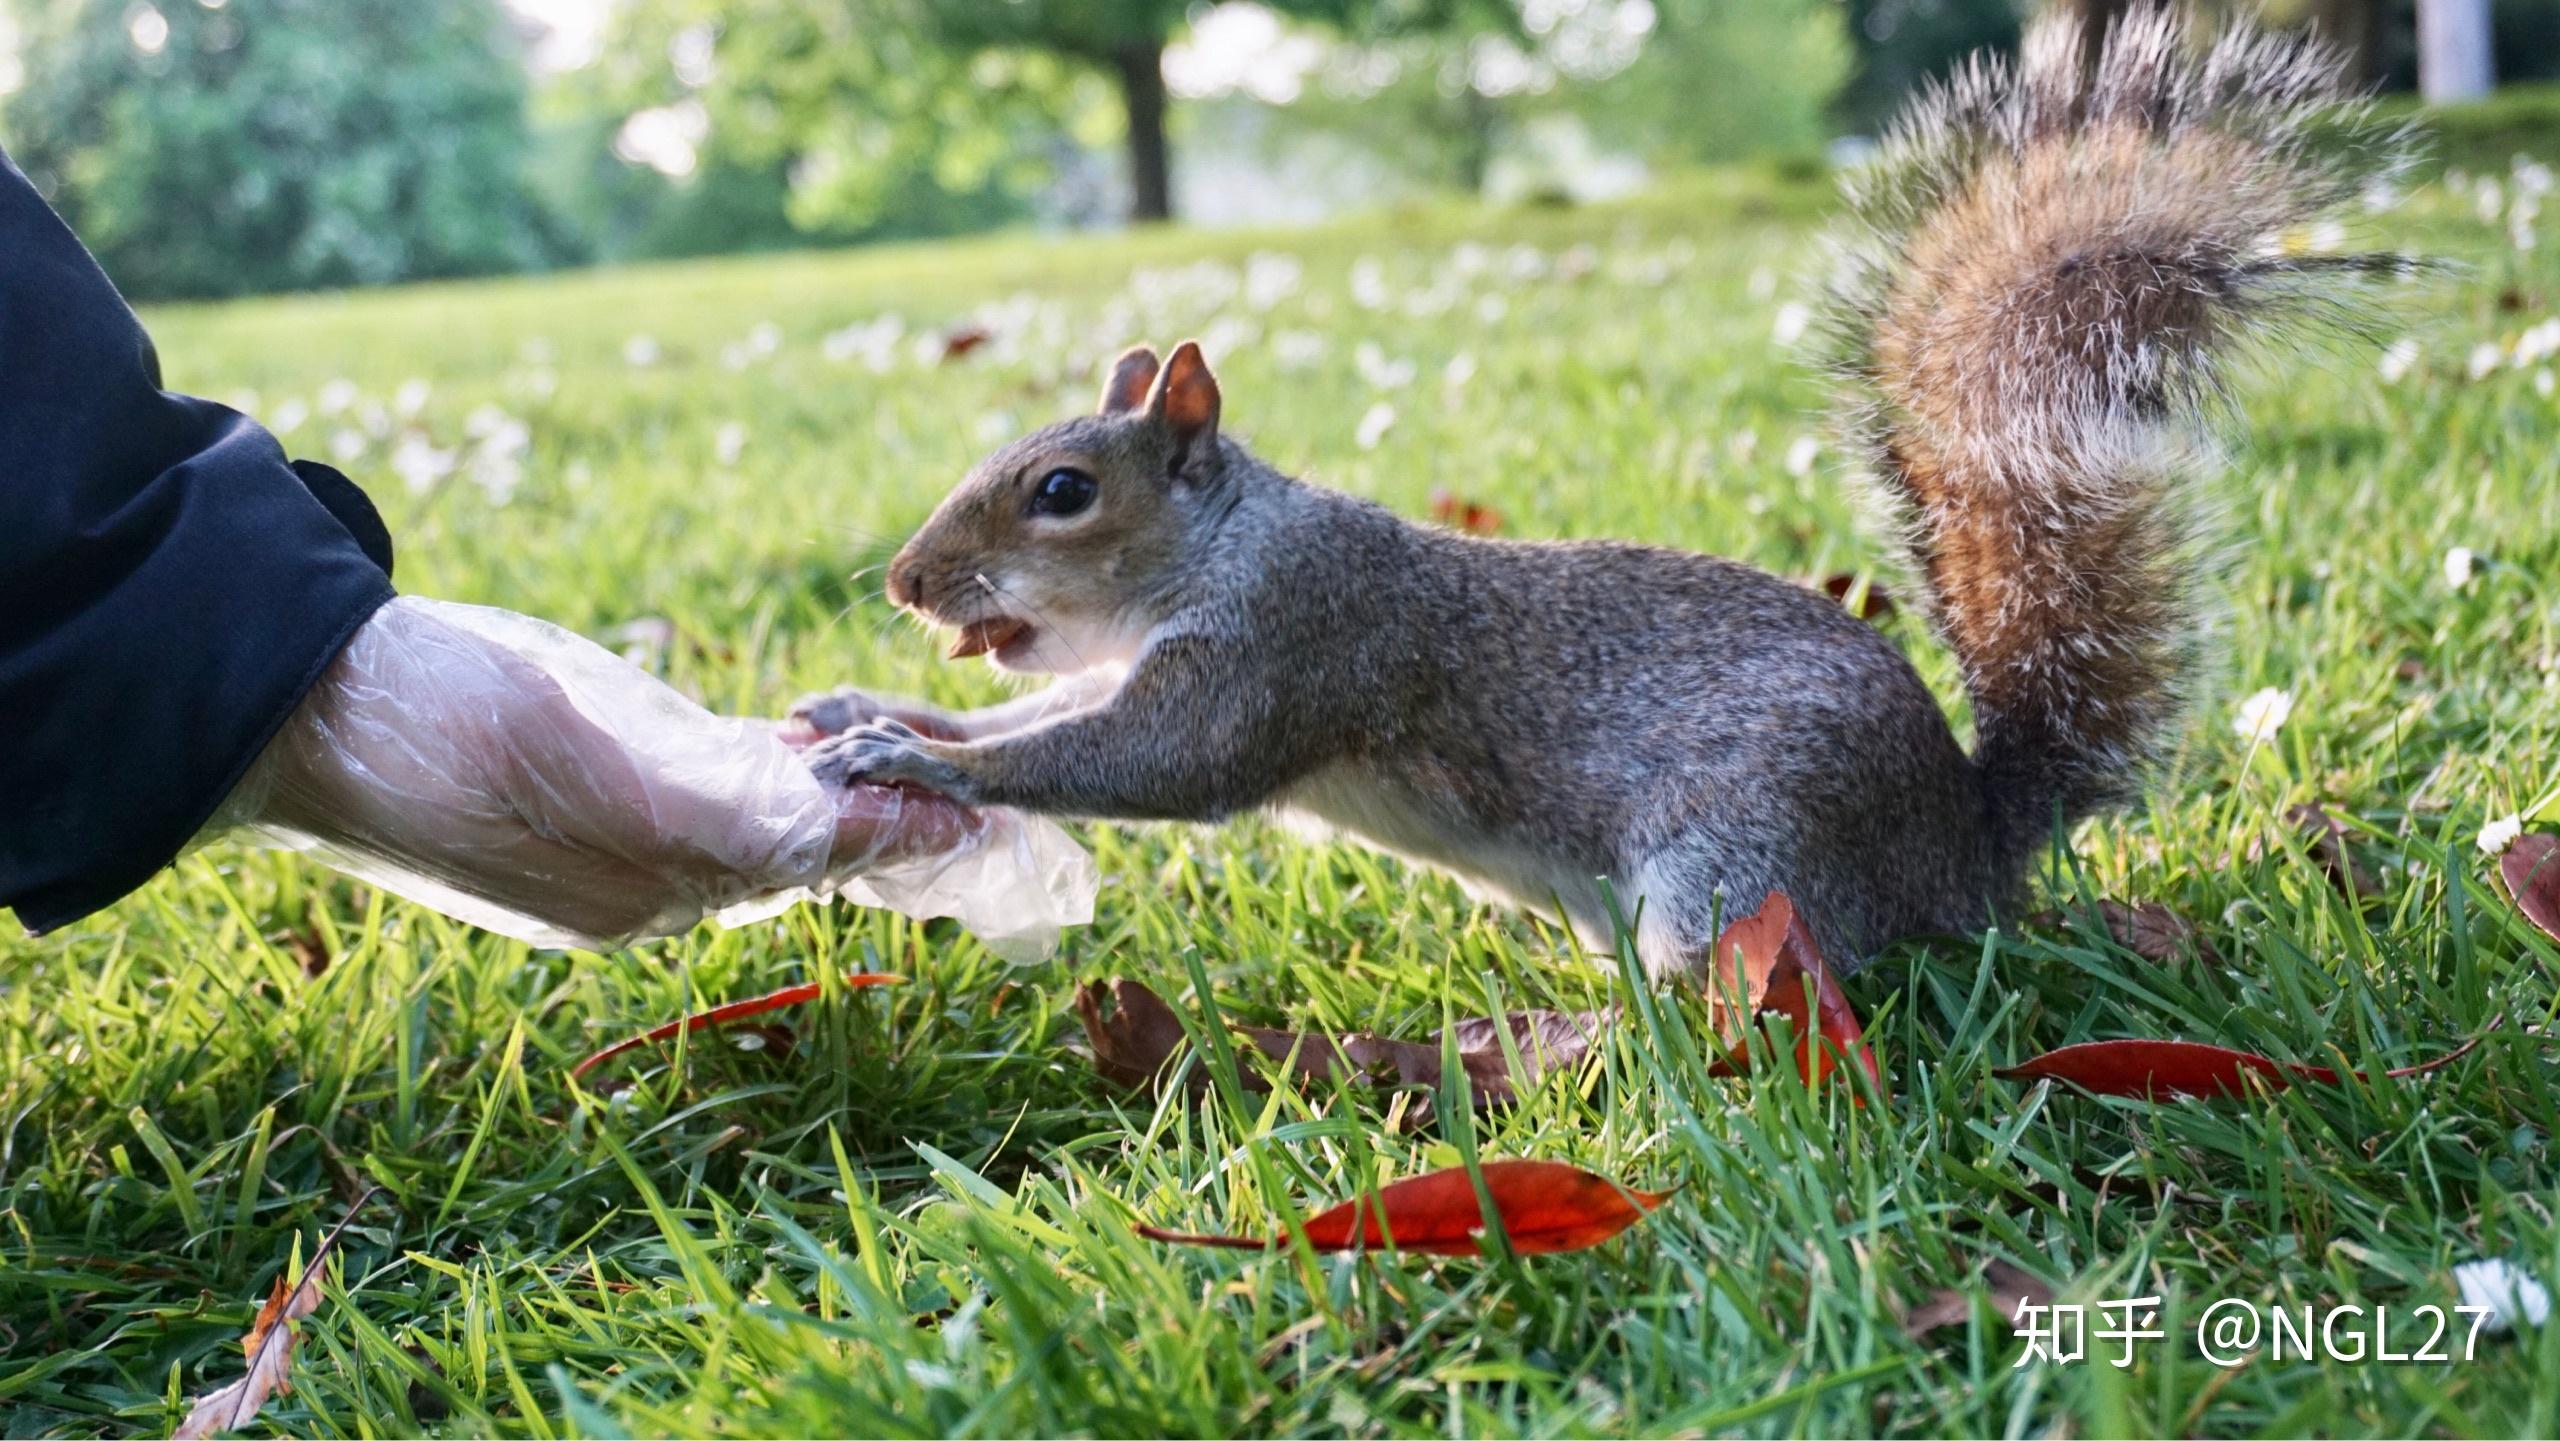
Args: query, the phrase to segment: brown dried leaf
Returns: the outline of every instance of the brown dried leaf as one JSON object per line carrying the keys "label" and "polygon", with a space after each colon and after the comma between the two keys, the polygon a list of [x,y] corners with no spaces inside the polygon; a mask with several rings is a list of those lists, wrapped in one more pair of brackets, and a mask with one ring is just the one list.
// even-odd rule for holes
{"label": "brown dried leaf", "polygon": [[1917,1340],[1944,1329],[1963,1326],[1972,1316],[1977,1299],[1985,1300],[2014,1327],[2025,1305],[2048,1306],[2052,1301],[2052,1291],[2043,1281],[2010,1263],[1996,1258],[1986,1262],[1978,1278],[1966,1287],[1941,1289],[1905,1315],[1903,1326],[1905,1333]]}
{"label": "brown dried leaf", "polygon": [[[2099,917],[2111,937],[2122,946],[2145,959],[2164,964],[2176,962],[2191,952],[2208,963],[2222,965],[2222,958],[2191,921],[2165,905],[2155,902],[2127,903],[2102,899],[2098,904]],[[2059,927],[2068,924],[2068,917],[2060,911],[2047,911],[2028,918],[2034,924]]]}
{"label": "brown dried leaf", "polygon": [[[1158,995],[1141,983],[1123,977],[1081,986],[1074,1003],[1093,1049],[1097,1070],[1108,1080],[1127,1089],[1150,1089],[1187,1038],[1178,1017]],[[1109,1015],[1103,1010],[1106,999],[1110,1005]]]}
{"label": "brown dried leaf", "polygon": [[1819,588],[1833,599],[1840,602],[1859,619],[1875,621],[1891,617],[1897,610],[1895,603],[1881,585],[1870,582],[1858,604],[1852,604],[1853,595],[1857,589],[1858,576],[1846,572],[1832,575],[1819,582]]}
{"label": "brown dried leaf", "polygon": [[2304,835],[2308,849],[2343,896],[2357,902],[2381,894],[2380,883],[2354,857],[2347,844],[2353,830],[2314,802],[2289,807],[2285,819]]}
{"label": "brown dried leaf", "polygon": [[326,975],[333,959],[326,940],[318,924],[307,924],[302,927],[288,931],[285,938],[287,948],[307,980],[317,980]]}
{"label": "brown dried leaf", "polygon": [[315,1313],[321,1301],[320,1287],[329,1255],[354,1214],[374,1193],[369,1188],[319,1245],[304,1268],[301,1280],[289,1290],[281,1273],[242,1341],[248,1367],[241,1379],[197,1397],[173,1435],[176,1441],[201,1441],[222,1432],[240,1430],[253,1421],[270,1398],[288,1393],[297,1337],[295,1323]]}
{"label": "brown dried leaf", "polygon": [[[1507,1104],[1548,1072],[1581,1064],[1616,1014],[1613,1009],[1578,1013],[1538,1010],[1458,1022],[1451,1031],[1476,1106]],[[1341,1073],[1382,1086],[1434,1088],[1441,1078],[1441,1047],[1437,1042],[1405,1041],[1363,1032],[1335,1035],[1239,1025],[1235,1033],[1262,1057],[1290,1067],[1293,1079],[1324,1082]],[[1108,1080],[1133,1089],[1150,1086],[1184,1043],[1182,1024],[1169,1005],[1143,984],[1125,977],[1082,987],[1075,1003],[1094,1050],[1097,1068]],[[1506,1029],[1520,1058],[1521,1070],[1513,1071],[1501,1046]],[[1267,1080],[1249,1071],[1239,1078],[1250,1091],[1267,1091]],[[1205,1089],[1206,1079],[1194,1071],[1192,1089]]]}

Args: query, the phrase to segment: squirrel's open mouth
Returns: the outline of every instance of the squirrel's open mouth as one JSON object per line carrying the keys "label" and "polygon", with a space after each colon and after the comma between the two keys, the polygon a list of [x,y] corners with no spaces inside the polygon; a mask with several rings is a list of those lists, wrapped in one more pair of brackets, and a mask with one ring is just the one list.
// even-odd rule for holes
{"label": "squirrel's open mouth", "polygon": [[1001,650],[1027,638],[1033,629],[1029,622],[1011,617],[995,617],[971,622],[962,627],[947,654],[950,659],[961,659]]}

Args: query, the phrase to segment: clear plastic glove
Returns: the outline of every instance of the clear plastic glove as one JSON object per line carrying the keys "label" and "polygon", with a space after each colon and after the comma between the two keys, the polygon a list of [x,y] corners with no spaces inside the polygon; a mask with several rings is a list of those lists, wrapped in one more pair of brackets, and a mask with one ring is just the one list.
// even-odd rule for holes
{"label": "clear plastic glove", "polygon": [[553,625],[509,612],[403,597],[378,612],[336,659],[225,804],[215,828],[241,826],[431,908],[533,944],[601,949],[686,929],[708,914],[734,925],[773,914],[799,899],[834,894],[920,916],[953,915],[1007,955],[1038,954],[1064,926],[1089,921],[1096,881],[1089,856],[1052,823],[1004,811],[973,812],[936,796],[879,787],[823,788],[771,723],[714,716],[603,648]]}

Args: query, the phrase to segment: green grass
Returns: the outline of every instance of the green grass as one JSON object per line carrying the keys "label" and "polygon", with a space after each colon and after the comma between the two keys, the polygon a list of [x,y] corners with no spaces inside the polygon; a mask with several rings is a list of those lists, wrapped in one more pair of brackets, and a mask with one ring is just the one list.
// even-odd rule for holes
{"label": "green grass", "polygon": [[[1705,1080],[1680,1006],[1645,1009],[1590,1068],[1503,1112],[1393,1126],[1427,1100],[1331,1090],[1153,1104],[1094,1078],[1069,1003],[1082,979],[1137,976],[1194,1016],[1433,1034],[1444,1015],[1626,996],[1619,965],[1396,863],[1269,829],[1086,828],[1107,880],[1097,920],[1041,966],[1011,967],[948,929],[837,908],[600,955],[543,952],[474,932],[285,856],[213,846],[107,913],[40,941],[0,936],[0,1409],[8,1435],[164,1433],[189,1393],[233,1378],[256,1297],[372,1184],[288,1397],[258,1427],[286,1434],[800,1434],[2547,1433],[2560,1426],[2560,1334],[2488,1342],[2470,1364],[2207,1364],[2190,1340],[2201,1308],[2226,1294],[2294,1306],[2442,1302],[2448,1265],[2484,1254],[2560,1267],[2552,1053],[2523,1029],[2553,1016],[2555,947],[2510,916],[2472,839],[2560,777],[2560,410],[2522,369],[2466,380],[2466,355],[2560,310],[2560,244],[2519,255],[2466,197],[2423,191],[2391,233],[2468,264],[2384,322],[2424,348],[2396,386],[2354,345],[2287,361],[2252,385],[2225,499],[2230,542],[2215,684],[2144,806],[2079,832],[2053,893],[2160,900],[2197,919],[2227,965],[2142,962],[2088,929],[1905,944],[1847,983],[1887,1064],[1894,1101],[1862,1109],[1786,1078]],[[1819,391],[1771,334],[1799,279],[1821,193],[1701,179],[1619,207],[1542,213],[1417,212],[1297,235],[1028,239],[153,312],[172,385],[278,409],[343,376],[383,405],[412,376],[433,386],[414,424],[450,447],[485,403],[531,427],[525,480],[503,507],[464,477],[411,495],[376,442],[354,463],[399,534],[405,589],[526,610],[598,636],[652,615],[678,628],[663,673],[716,708],[771,712],[800,690],[852,679],[967,701],[996,693],[982,670],[942,664],[863,579],[989,439],[1089,403],[1096,359],[1126,341],[1212,333],[1233,425],[1278,463],[1421,515],[1435,486],[1498,506],[1515,534],[1640,536],[1811,576],[1879,561],[1833,475],[1790,473]],[[1681,1193],[1645,1226],[1595,1252],[1508,1262],[1199,1254],[1136,1240],[1132,1223],[1242,1231],[1468,1154],[1558,1158]],[[1990,1068],[2077,1039],[2171,1035],[2374,1068],[2430,1056],[2504,1015],[2507,1028],[2444,1072],[2221,1103],[2112,1103],[1997,1081]],[[2114,1367],[2020,1368],[2002,1326],[1913,1343],[1897,1315],[1990,1257],[2009,1257],[2084,1300],[2159,1293],[2171,1338]],[[573,1088],[573,1059],[654,1020],[854,966],[904,970],[914,985],[830,996],[798,1015],[788,1054],[707,1034]],[[892,308],[928,334],[982,305],[1012,306],[1021,340],[952,365],[831,363],[820,337]],[[2338,896],[2281,819],[2315,798],[2355,821],[2383,893],[2360,912]],[[1261,313],[1211,283],[1132,277],[1267,249],[1302,258],[1302,287]],[[2292,722],[2253,753],[2231,731],[2235,700],[2266,685],[2294,693]],[[1582,279],[1503,279],[1514,245],[1598,260]],[[1432,310],[1431,280],[1470,239],[1494,260]],[[1378,393],[1353,363],[1363,340],[1419,377]],[[1952,667],[1907,618],[1892,623],[1952,705]],[[779,353],[732,371],[720,354],[766,321]],[[1375,258],[1394,309],[1352,298],[1361,259]],[[287,444],[323,456],[341,417],[307,420]],[[1353,435],[1380,398],[1399,416],[1374,450]],[[2458,593],[2441,561],[2458,544],[2485,562]],[[297,966],[295,936],[332,954],[317,980]],[[645,370],[622,358],[635,332],[664,352]]]}

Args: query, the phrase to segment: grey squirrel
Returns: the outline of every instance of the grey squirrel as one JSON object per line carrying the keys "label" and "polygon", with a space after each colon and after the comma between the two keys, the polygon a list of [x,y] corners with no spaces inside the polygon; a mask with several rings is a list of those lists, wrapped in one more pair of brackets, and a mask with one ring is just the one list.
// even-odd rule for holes
{"label": "grey squirrel", "polygon": [[2177,13],[2143,9],[2118,20],[2092,65],[2068,18],[2033,26],[2016,64],[1979,58],[1916,104],[1856,178],[1826,310],[1855,436],[1964,677],[1978,733],[1970,755],[1896,646],[1822,594],[1719,558],[1625,543],[1494,541],[1422,526],[1360,499],[1284,477],[1220,431],[1221,392],[1196,344],[1120,356],[1094,415],[1046,427],[978,464],[891,563],[888,598],[959,633],[953,650],[1016,672],[1084,672],[1070,687],[959,716],[851,690],[802,703],[800,717],[832,737],[810,753],[825,778],[912,784],[964,801],[1082,817],[1213,821],[1261,807],[1303,815],[1525,906],[1557,909],[1589,941],[1611,940],[1605,878],[1653,976],[1699,973],[1718,927],[1783,889],[1834,960],[1852,963],[1899,936],[1979,930],[2020,897],[2036,857],[2061,828],[2126,798],[2179,717],[2198,642],[2193,512],[2231,354],[2337,311],[2345,276],[2398,264],[2396,256],[2308,254],[2286,242],[2388,171],[2398,148],[2343,100],[2331,55],[2315,42],[2235,27],[2200,45]]}

